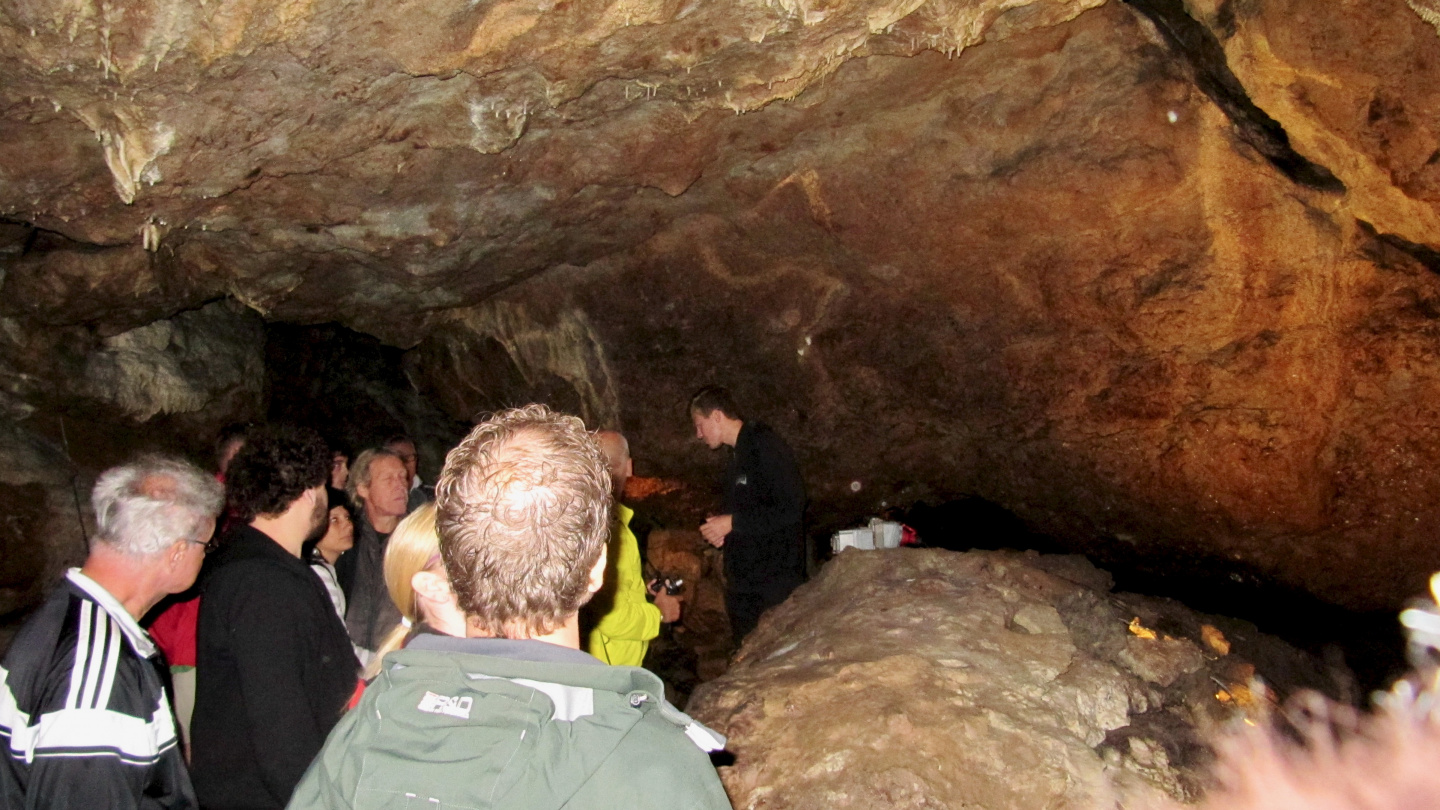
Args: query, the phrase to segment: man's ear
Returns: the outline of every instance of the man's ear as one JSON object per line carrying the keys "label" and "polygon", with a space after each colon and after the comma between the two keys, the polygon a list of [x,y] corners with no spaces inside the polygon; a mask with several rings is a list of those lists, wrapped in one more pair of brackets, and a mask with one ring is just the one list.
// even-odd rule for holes
{"label": "man's ear", "polygon": [[608,550],[606,546],[602,546],[600,555],[595,564],[590,571],[588,589],[588,594],[593,594],[599,591],[604,585],[604,578],[607,561]]}
{"label": "man's ear", "polygon": [[184,559],[189,550],[189,541],[185,539],[174,541],[165,554],[165,559],[169,567],[173,569],[178,567],[183,564]]}

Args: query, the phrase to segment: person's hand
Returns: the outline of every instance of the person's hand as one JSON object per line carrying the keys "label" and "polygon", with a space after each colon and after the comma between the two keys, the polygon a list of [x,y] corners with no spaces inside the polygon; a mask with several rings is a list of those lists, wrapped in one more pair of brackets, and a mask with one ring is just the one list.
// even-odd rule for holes
{"label": "person's hand", "polygon": [[679,621],[682,611],[682,600],[676,596],[669,595],[662,589],[655,593],[655,606],[660,610],[662,623],[669,624]]}
{"label": "person's hand", "polygon": [[720,548],[724,545],[725,539],[732,531],[733,522],[730,514],[709,517],[700,528],[700,532],[706,541],[716,548]]}

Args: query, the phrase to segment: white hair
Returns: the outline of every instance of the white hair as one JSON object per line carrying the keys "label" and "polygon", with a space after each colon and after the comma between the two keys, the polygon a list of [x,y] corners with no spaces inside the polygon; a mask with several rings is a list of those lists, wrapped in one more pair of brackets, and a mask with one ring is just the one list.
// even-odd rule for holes
{"label": "white hair", "polygon": [[224,506],[224,489],[212,476],[184,460],[160,455],[147,455],[127,464],[107,470],[97,480],[91,494],[98,530],[95,541],[131,556],[148,556],[160,553],[179,540],[203,542],[208,538],[200,536]]}

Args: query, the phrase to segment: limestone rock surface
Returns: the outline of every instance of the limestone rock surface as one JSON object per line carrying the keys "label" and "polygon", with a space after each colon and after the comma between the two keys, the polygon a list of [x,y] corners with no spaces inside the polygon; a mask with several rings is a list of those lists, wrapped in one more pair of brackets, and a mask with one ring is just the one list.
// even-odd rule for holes
{"label": "limestone rock surface", "polygon": [[729,736],[736,762],[720,771],[735,808],[817,808],[962,807],[984,809],[1142,807],[1162,796],[1192,801],[1203,791],[1210,754],[1201,732],[1259,711],[1266,699],[1249,690],[1256,676],[1270,684],[1272,697],[1299,687],[1325,687],[1328,677],[1308,656],[1244,623],[1195,613],[1170,601],[1109,592],[1108,576],[1080,558],[1013,553],[905,550],[843,552],[781,606],[767,614],[726,675],[697,689],[686,710]]}
{"label": "limestone rock surface", "polygon": [[[709,487],[715,464],[691,442],[685,397],[704,382],[725,382],[793,444],[806,474],[819,533],[891,506],[979,495],[1077,551],[1185,568],[1226,566],[1357,608],[1395,608],[1440,567],[1440,277],[1440,14],[1433,0],[491,0],[265,3],[254,0],[9,0],[0,15],[0,413],[59,443],[58,415],[93,427],[77,464],[89,470],[115,461],[149,433],[213,432],[218,413],[178,420],[164,408],[208,395],[229,371],[161,363],[116,376],[117,340],[146,342],[223,298],[273,322],[346,325],[406,351],[407,381],[456,419],[538,398],[629,434],[643,473]],[[76,387],[90,369],[104,389]]]}

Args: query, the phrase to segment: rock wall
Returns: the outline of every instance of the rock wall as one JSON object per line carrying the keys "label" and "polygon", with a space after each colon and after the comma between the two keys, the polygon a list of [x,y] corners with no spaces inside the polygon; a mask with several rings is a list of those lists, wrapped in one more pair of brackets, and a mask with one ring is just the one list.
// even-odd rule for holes
{"label": "rock wall", "polygon": [[[783,605],[768,613],[723,677],[699,687],[686,711],[728,735],[735,762],[720,771],[735,808],[962,807],[982,809],[1143,807],[1163,797],[1192,801],[1203,792],[1212,755],[1203,732],[1265,712],[1269,701],[1299,687],[1335,686],[1307,656],[1241,622],[1195,613],[1174,602],[1109,592],[1109,576],[1079,558],[998,552],[845,551]],[[1251,689],[1256,678],[1271,685],[1270,697]]]}
{"label": "rock wall", "polygon": [[[691,442],[683,403],[700,383],[725,382],[796,446],[822,530],[892,505],[981,495],[1077,550],[1185,566],[1231,564],[1355,608],[1393,608],[1440,566],[1437,326],[1440,251],[1435,120],[1440,41],[1431,0],[833,0],[399,2],[373,5],[323,0],[271,9],[248,0],[215,0],[202,9],[174,0],[16,0],[0,15],[0,407],[21,420],[76,406],[71,381],[101,342],[227,297],[274,322],[345,324],[407,351],[408,378],[461,422],[482,410],[539,398],[628,432],[648,474],[708,484],[714,461]],[[129,388],[125,407],[144,414],[170,401]]]}
{"label": "rock wall", "polygon": [[219,301],[113,334],[88,325],[21,330],[16,319],[0,318],[10,330],[0,332],[0,344],[14,353],[0,352],[0,375],[15,398],[5,402],[6,418],[0,420],[0,513],[6,517],[0,530],[0,617],[34,604],[66,567],[79,564],[85,558],[87,534],[95,529],[88,497],[96,475],[105,468],[145,450],[187,454],[206,464],[216,428],[237,418],[251,418],[261,410],[264,392],[264,326],[260,317],[232,301]]}

